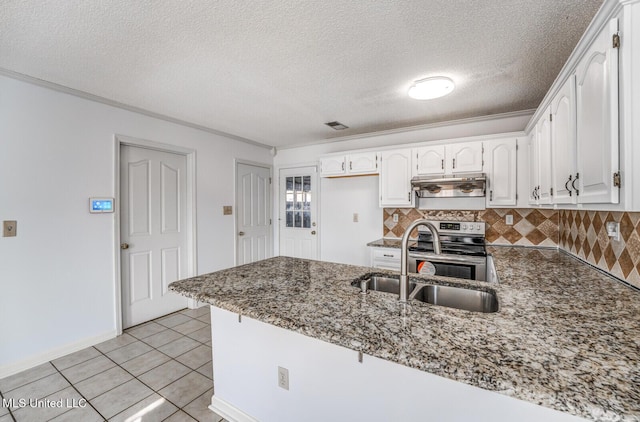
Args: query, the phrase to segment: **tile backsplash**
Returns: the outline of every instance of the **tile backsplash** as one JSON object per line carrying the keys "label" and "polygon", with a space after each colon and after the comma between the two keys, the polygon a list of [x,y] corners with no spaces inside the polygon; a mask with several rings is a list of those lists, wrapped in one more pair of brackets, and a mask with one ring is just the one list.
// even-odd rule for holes
{"label": "tile backsplash", "polygon": [[[580,210],[520,209],[489,209],[478,211],[466,211],[450,210],[442,211],[420,210],[413,208],[385,208],[383,214],[383,236],[387,238],[401,238],[404,231],[414,220],[421,218],[450,221],[484,221],[486,225],[486,244],[558,247],[640,288],[640,212],[586,211]],[[608,221],[620,222],[620,240],[616,241],[607,236],[606,227]],[[509,214],[513,216],[513,225],[506,225],[504,217]],[[398,222],[393,221],[393,214],[398,214]]]}
{"label": "tile backsplash", "polygon": [[[559,244],[561,248],[631,284],[640,287],[640,212],[587,211],[581,210],[560,210],[560,239]],[[606,224],[609,220],[620,223],[620,241],[614,240],[607,235]]]}
{"label": "tile backsplash", "polygon": [[[449,221],[484,221],[486,225],[486,242],[490,244],[536,246],[544,246],[557,247],[559,237],[558,218],[558,211],[539,209],[489,209],[478,211],[462,211],[450,210],[442,211],[420,210],[413,208],[385,208],[383,213],[384,225],[383,236],[389,238],[400,238],[406,228],[415,220],[421,218]],[[506,225],[504,217],[508,214],[513,215],[513,225]],[[393,214],[398,214],[398,223],[393,222]]]}

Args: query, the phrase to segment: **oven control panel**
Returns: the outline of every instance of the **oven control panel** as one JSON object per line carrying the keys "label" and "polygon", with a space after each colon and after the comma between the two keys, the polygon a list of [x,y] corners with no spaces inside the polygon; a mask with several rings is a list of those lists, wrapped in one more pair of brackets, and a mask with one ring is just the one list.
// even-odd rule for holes
{"label": "oven control panel", "polygon": [[[475,222],[453,221],[429,221],[437,228],[439,233],[473,234],[478,235],[485,235],[485,222]],[[418,228],[419,232],[429,232],[428,228],[422,226]]]}

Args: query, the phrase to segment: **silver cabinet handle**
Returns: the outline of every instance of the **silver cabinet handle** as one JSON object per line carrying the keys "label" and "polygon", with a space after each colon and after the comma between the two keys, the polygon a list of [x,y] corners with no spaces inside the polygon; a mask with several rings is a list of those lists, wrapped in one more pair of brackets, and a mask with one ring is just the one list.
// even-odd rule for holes
{"label": "silver cabinet handle", "polygon": [[444,170],[444,159],[442,159],[441,162],[441,169]]}
{"label": "silver cabinet handle", "polygon": [[490,190],[490,201],[493,201],[493,192],[494,191]]}
{"label": "silver cabinet handle", "polygon": [[565,184],[565,190],[567,190],[569,194],[569,196],[572,196],[572,192],[568,187],[569,181],[570,183],[572,179],[572,175],[569,175],[568,179]]}
{"label": "silver cabinet handle", "polygon": [[454,157],[453,161],[452,165],[453,163],[453,169],[457,168],[456,167],[455,161],[456,161]]}
{"label": "silver cabinet handle", "polygon": [[342,171],[346,170],[345,169],[345,163],[343,160],[342,165]]}
{"label": "silver cabinet handle", "polygon": [[349,169],[352,170],[352,161],[350,161]]}

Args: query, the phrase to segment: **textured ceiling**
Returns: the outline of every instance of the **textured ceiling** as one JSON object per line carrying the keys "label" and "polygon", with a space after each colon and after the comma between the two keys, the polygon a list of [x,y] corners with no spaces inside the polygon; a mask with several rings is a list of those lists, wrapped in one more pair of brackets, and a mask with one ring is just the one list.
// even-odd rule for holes
{"label": "textured ceiling", "polygon": [[[536,108],[601,4],[603,0],[353,0],[293,1],[195,0],[122,0],[100,1],[72,0],[0,0],[0,67],[9,70],[268,145],[282,146],[317,142],[327,138],[442,121]],[[435,75],[447,75],[456,82],[456,90],[445,98],[416,102],[405,95],[413,80]],[[322,123],[337,120],[351,127],[338,133]]]}

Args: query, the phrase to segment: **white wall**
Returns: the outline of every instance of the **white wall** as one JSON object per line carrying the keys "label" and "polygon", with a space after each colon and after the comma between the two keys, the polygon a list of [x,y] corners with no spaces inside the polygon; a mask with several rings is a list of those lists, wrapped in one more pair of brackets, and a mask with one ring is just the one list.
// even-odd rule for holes
{"label": "white wall", "polygon": [[[369,266],[369,254],[365,245],[369,242],[381,238],[383,233],[382,218],[382,209],[378,207],[378,176],[363,176],[344,178],[321,178],[321,211],[320,215],[321,227],[321,260],[364,266]],[[358,222],[353,222],[353,213],[358,213]]]}
{"label": "white wall", "polygon": [[88,198],[92,196],[115,196],[114,179],[114,133],[197,150],[197,245],[198,273],[204,273],[234,265],[234,216],[222,216],[222,205],[234,205],[234,157],[271,164],[272,158],[267,149],[127,111],[9,78],[0,75],[0,220],[17,220],[17,238],[0,238],[0,330],[3,334],[0,347],[0,377],[28,363],[33,364],[49,353],[115,334],[114,214],[92,215],[88,213]]}

